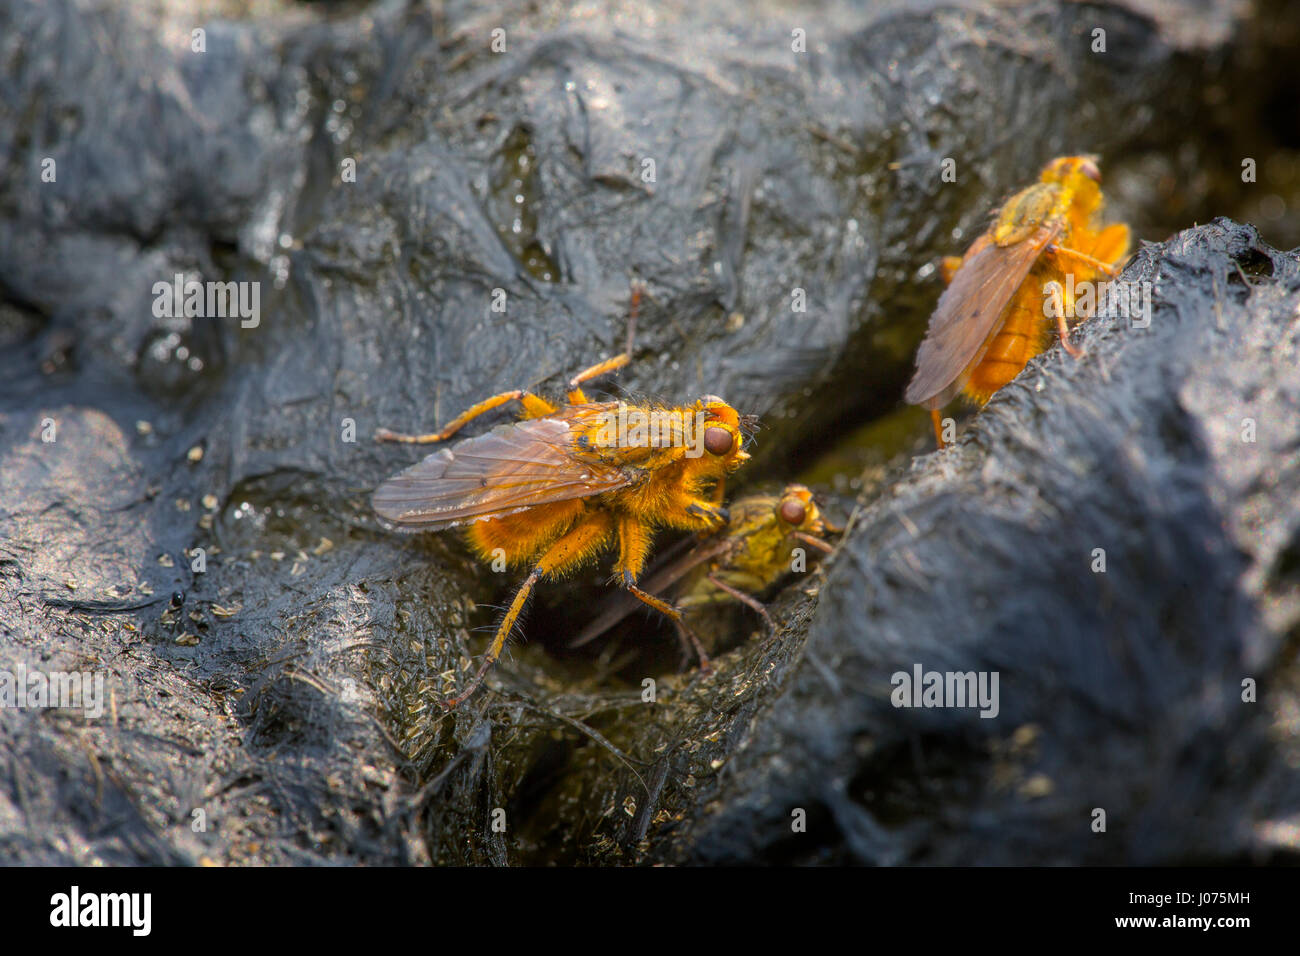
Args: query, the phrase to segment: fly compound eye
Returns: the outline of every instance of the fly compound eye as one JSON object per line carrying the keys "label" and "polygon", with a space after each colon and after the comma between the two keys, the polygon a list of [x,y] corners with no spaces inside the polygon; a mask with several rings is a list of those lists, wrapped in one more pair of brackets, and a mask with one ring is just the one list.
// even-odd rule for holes
{"label": "fly compound eye", "polygon": [[708,427],[704,433],[704,446],[709,453],[716,456],[725,455],[732,450],[734,443],[734,436],[727,430],[720,427]]}
{"label": "fly compound eye", "polygon": [[1080,164],[1079,169],[1082,174],[1097,183],[1101,183],[1101,175],[1098,166],[1090,160],[1083,160]]}
{"label": "fly compound eye", "polygon": [[798,499],[787,499],[781,503],[779,510],[780,518],[789,525],[800,525],[805,521],[807,514],[805,506]]}

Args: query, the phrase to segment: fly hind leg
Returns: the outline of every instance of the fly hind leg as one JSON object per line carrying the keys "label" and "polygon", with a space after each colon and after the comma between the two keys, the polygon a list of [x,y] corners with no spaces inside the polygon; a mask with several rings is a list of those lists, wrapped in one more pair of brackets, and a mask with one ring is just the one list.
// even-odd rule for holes
{"label": "fly hind leg", "polygon": [[607,543],[611,530],[611,522],[605,515],[593,514],[575,525],[558,539],[538,561],[516,592],[479,667],[470,681],[459,694],[443,703],[448,710],[453,709],[471,696],[481,684],[487,672],[500,656],[519,617],[536,583],[545,576],[561,574],[593,557]]}

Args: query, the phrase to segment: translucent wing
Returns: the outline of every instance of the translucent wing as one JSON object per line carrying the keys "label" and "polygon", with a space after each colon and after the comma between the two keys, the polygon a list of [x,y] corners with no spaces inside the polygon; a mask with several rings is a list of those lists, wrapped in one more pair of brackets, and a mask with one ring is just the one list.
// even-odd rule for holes
{"label": "translucent wing", "polygon": [[910,404],[939,408],[957,394],[964,384],[963,373],[982,356],[996,330],[999,318],[1045,248],[1059,233],[1059,228],[1042,226],[1029,239],[1007,246],[997,246],[991,240],[975,251],[962,265],[941,297],[930,321],[928,332],[917,353],[917,368],[904,399]]}
{"label": "translucent wing", "polygon": [[573,409],[566,409],[569,415],[527,420],[498,426],[485,434],[463,440],[432,454],[382,483],[372,496],[373,509],[381,518],[400,526],[422,530],[435,530],[520,510],[537,505],[591,496],[631,485],[635,476],[623,469],[595,462],[585,462],[575,457],[570,428]]}

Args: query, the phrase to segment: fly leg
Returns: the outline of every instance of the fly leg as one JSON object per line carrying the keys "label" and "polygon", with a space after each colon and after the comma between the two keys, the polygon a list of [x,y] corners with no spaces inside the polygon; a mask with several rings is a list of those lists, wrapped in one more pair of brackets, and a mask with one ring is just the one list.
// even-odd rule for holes
{"label": "fly leg", "polygon": [[1057,316],[1058,328],[1058,335],[1061,343],[1066,352],[1073,358],[1077,360],[1082,357],[1083,351],[1071,344],[1069,340],[1070,330],[1066,322],[1064,315]]}
{"label": "fly leg", "polygon": [[637,599],[666,616],[673,622],[683,646],[684,662],[689,659],[692,649],[700,662],[700,669],[705,672],[712,671],[712,664],[699,639],[686,624],[681,611],[665,601],[652,595],[636,586],[625,571],[622,576],[622,586]]}
{"label": "fly leg", "polygon": [[[1053,244],[1048,245],[1046,251],[1057,258],[1063,265],[1067,261],[1073,261],[1077,266],[1082,266],[1086,279],[1097,273],[1113,279],[1119,272],[1113,263],[1117,263],[1126,255],[1130,241],[1130,232],[1127,225],[1119,223],[1107,227],[1097,234],[1092,244],[1091,254],[1082,251]],[[1074,358],[1079,358],[1083,353],[1068,342],[1069,331],[1064,316],[1074,314],[1074,304],[1072,295],[1057,317],[1059,337],[1064,348]]]}
{"label": "fly leg", "polygon": [[516,389],[495,395],[476,404],[454,419],[438,432],[418,435],[397,433],[385,428],[376,429],[374,437],[376,441],[386,441],[416,444],[425,444],[443,441],[452,436],[472,420],[513,400],[519,400],[524,410],[526,418],[538,418],[553,414],[559,409],[554,404],[536,395],[523,390]]}
{"label": "fly leg", "polygon": [[588,404],[589,400],[579,385],[595,378],[626,366],[630,360],[630,354],[625,352],[596,364],[575,375],[570,381],[567,396],[568,403],[572,405]]}
{"label": "fly leg", "polygon": [[682,667],[683,671],[689,661],[692,651],[699,658],[701,672],[708,673],[713,670],[711,662],[698,638],[685,624],[682,620],[674,620],[675,629],[682,647]]}
{"label": "fly leg", "polygon": [[1070,343],[1069,338],[1071,331],[1067,322],[1067,316],[1075,316],[1075,299],[1072,289],[1068,287],[1062,287],[1062,306],[1058,311],[1056,318],[1058,327],[1058,335],[1062,346],[1067,353],[1076,360],[1082,357],[1083,351],[1075,347]]}
{"label": "fly leg", "polygon": [[946,447],[942,432],[942,420],[940,410],[935,407],[930,410],[937,446],[941,450]]}
{"label": "fly leg", "polygon": [[649,549],[651,534],[649,527],[643,522],[631,517],[622,517],[618,522],[619,556],[614,569],[622,587],[639,600],[672,620],[680,635],[695,651],[699,658],[701,670],[708,671],[713,669],[709,659],[698,639],[685,623],[681,611],[665,601],[637,587],[636,582],[643,568]]}
{"label": "fly leg", "polygon": [[580,522],[559,538],[538,561],[516,592],[499,626],[484,659],[466,687],[454,697],[442,703],[450,711],[469,698],[481,684],[487,672],[500,656],[519,617],[536,583],[547,575],[558,573],[580,564],[598,552],[608,539],[611,529],[609,519],[598,513]]}
{"label": "fly leg", "polygon": [[[730,519],[730,513],[728,509],[720,505],[720,496],[716,487],[714,493],[711,497],[716,497],[718,501],[700,499],[692,501],[683,509],[686,516],[691,520],[692,524],[685,527],[693,531],[710,532],[718,530],[727,524]],[[721,479],[718,484],[719,489],[722,485]]]}
{"label": "fly leg", "polygon": [[793,532],[794,537],[827,554],[833,553],[834,548],[830,543],[814,535],[800,531]]}
{"label": "fly leg", "polygon": [[765,606],[752,596],[728,584],[711,572],[706,576],[710,582],[724,592],[753,610],[761,617],[767,626],[770,633],[776,633],[776,626]]}
{"label": "fly leg", "polygon": [[1118,274],[1117,269],[1110,264],[1092,256],[1077,250],[1053,244],[1048,245],[1045,251],[1059,260],[1071,260],[1097,272],[1112,278]]}

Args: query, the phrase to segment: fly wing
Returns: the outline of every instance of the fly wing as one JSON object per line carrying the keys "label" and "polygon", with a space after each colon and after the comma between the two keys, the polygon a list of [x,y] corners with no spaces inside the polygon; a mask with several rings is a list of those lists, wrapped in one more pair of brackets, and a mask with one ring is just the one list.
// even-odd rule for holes
{"label": "fly wing", "polygon": [[939,408],[957,394],[964,384],[963,372],[981,357],[997,327],[998,319],[1047,245],[1057,236],[1059,229],[1042,226],[1029,239],[1007,246],[998,246],[990,240],[962,265],[941,297],[929,324],[928,332],[917,353],[916,372],[905,393],[905,400],[910,404]]}
{"label": "fly wing", "polygon": [[399,526],[419,530],[436,530],[516,511],[533,506],[595,495],[628,486],[634,481],[632,475],[616,467],[578,460],[574,455],[569,422],[565,417],[547,417],[498,426],[482,435],[466,439],[434,453],[382,483],[372,496],[372,507],[380,517]]}

